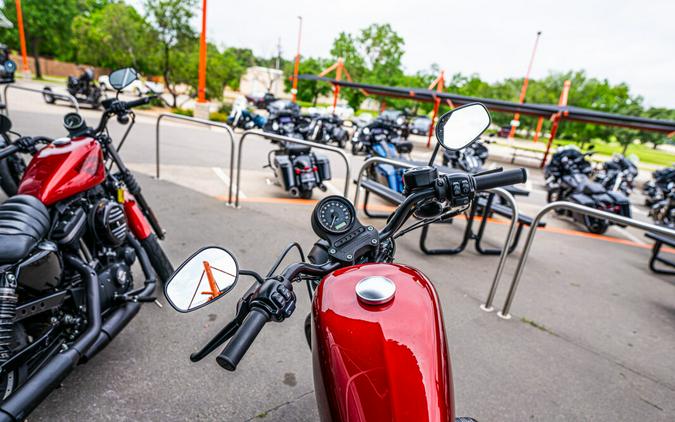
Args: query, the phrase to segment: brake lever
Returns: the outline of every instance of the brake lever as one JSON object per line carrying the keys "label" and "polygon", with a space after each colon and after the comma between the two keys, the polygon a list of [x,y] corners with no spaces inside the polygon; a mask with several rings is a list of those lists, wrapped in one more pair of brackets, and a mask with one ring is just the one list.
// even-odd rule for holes
{"label": "brake lever", "polygon": [[231,321],[214,337],[200,350],[190,355],[190,362],[198,362],[207,356],[216,349],[218,348],[235,334],[240,327],[244,316],[248,313],[240,311],[236,317]]}

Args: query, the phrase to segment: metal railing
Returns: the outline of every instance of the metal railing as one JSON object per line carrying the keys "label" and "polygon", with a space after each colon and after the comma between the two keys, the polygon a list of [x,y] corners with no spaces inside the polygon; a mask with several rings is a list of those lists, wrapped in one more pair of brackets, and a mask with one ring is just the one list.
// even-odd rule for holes
{"label": "metal railing", "polygon": [[79,104],[76,98],[70,94],[64,93],[58,93],[50,90],[25,87],[14,84],[6,84],[3,91],[3,97],[5,105],[5,109],[8,116],[9,116],[9,108],[8,101],[7,92],[9,88],[25,91],[38,93],[50,95],[56,98],[66,101],[70,102],[75,108],[77,113],[81,112],[80,111]]}
{"label": "metal railing", "polygon": [[[350,171],[351,167],[347,155],[341,149],[334,147],[309,141],[297,139],[261,131],[259,130],[247,130],[242,135],[239,141],[238,150],[237,175],[235,199],[235,207],[239,207],[239,202],[241,178],[241,171],[243,144],[244,140],[250,135],[256,135],[262,138],[294,143],[307,146],[318,149],[325,150],[337,153],[343,158],[346,168],[344,192],[344,197],[348,196],[350,177]],[[232,178],[230,184],[232,186]]]}
{"label": "metal railing", "polygon": [[[500,254],[498,266],[485,303],[480,306],[485,311],[490,312],[494,310],[492,306],[494,298],[509,252],[509,248],[512,242],[516,232],[516,228],[519,218],[519,210],[517,204],[513,195],[501,188],[489,189],[488,191],[496,194],[505,199],[509,204],[512,209],[512,216],[505,242]],[[410,163],[379,157],[373,157],[366,160],[360,169],[358,174],[356,191],[354,197],[354,206],[358,208],[358,202],[364,173],[367,168],[378,163],[394,165],[399,167],[410,168],[418,167],[418,165]]]}
{"label": "metal railing", "polygon": [[163,118],[185,121],[207,126],[225,129],[230,141],[230,154],[229,177],[230,181],[229,186],[228,205],[232,205],[232,187],[234,164],[235,149],[234,138],[234,133],[230,127],[223,123],[182,115],[171,113],[161,113],[156,120],[156,176],[158,180],[160,177],[160,123]]}
{"label": "metal railing", "polygon": [[[573,203],[564,201],[557,201],[549,204],[542,208],[534,218],[533,222],[529,230],[527,238],[507,295],[503,308],[498,314],[501,318],[507,319],[511,318],[510,311],[520,280],[522,276],[537,229],[538,224],[544,216],[552,210],[557,209],[567,210],[594,217],[637,228],[642,230],[660,234],[671,237],[675,240],[675,230],[671,229],[665,227],[643,222],[622,216]],[[494,280],[498,283],[498,275]]]}

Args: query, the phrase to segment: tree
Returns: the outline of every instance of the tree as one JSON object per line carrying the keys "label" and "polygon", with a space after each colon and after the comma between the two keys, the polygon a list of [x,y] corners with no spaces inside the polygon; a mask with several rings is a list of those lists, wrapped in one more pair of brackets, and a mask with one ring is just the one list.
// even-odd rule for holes
{"label": "tree", "polygon": [[[36,77],[41,79],[42,75],[39,60],[40,54],[46,54],[65,60],[72,60],[74,53],[72,38],[71,23],[76,16],[89,13],[101,7],[105,2],[101,1],[73,0],[22,0],[22,9],[26,41],[30,54],[35,58]],[[3,39],[11,47],[18,49],[19,40],[16,22],[16,6],[14,1],[5,1],[3,12],[14,24],[14,28],[5,32]]]}
{"label": "tree", "polygon": [[196,0],[145,0],[145,9],[151,22],[157,32],[161,48],[161,67],[166,86],[173,98],[173,107],[177,106],[176,82],[172,74],[177,71],[181,72],[186,66],[182,65],[175,67],[172,61],[172,53],[183,56],[196,49],[197,40],[196,35],[190,24],[196,4]]}
{"label": "tree", "polygon": [[[324,95],[328,95],[332,90],[331,85],[325,82],[305,80],[299,80],[297,98],[302,101],[311,102],[315,107],[319,96]],[[310,57],[300,61],[299,68],[299,74],[318,74],[324,69],[331,65],[331,61],[328,59],[314,58]],[[286,74],[290,76],[293,73],[294,63],[290,62],[286,66]],[[288,77],[284,80],[286,89],[290,90],[292,86],[292,79]]]}
{"label": "tree", "polygon": [[110,3],[103,8],[94,12],[89,16],[77,16],[73,22],[73,35],[76,47],[75,54],[76,60],[81,63],[90,63],[113,69],[130,66],[143,73],[154,73],[159,71],[156,45],[159,36],[148,23],[137,11],[134,7],[121,3]]}

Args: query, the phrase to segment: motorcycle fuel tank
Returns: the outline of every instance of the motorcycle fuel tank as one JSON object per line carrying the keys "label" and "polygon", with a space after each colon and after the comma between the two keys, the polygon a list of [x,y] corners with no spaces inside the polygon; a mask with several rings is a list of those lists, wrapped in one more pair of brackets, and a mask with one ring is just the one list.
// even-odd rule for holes
{"label": "motorcycle fuel tank", "polygon": [[71,138],[58,139],[35,154],[28,166],[20,184],[18,193],[35,196],[48,206],[71,196],[89,189],[103,182],[105,178],[105,171],[101,147],[95,139],[89,137]]}
{"label": "motorcycle fuel tank", "polygon": [[[317,288],[312,307],[312,343],[315,391],[322,421],[348,421],[353,422],[376,421],[454,421],[454,402],[451,369],[442,317],[436,293],[429,280],[421,273],[407,266],[392,264],[364,264],[338,270],[326,277]],[[385,279],[385,286],[390,286],[387,295],[391,295],[391,283],[395,289],[392,298],[385,297],[384,303],[372,304],[357,295],[359,281],[374,278]]]}

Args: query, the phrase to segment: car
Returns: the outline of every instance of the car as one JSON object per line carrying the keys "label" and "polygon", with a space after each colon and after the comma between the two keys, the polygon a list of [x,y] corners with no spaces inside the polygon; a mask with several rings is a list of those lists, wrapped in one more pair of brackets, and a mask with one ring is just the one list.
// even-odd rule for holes
{"label": "car", "polygon": [[[134,94],[140,97],[145,95],[152,94],[161,94],[164,90],[164,84],[148,81],[136,80],[122,90],[125,92],[129,92]],[[102,75],[98,78],[98,82],[100,86],[104,91],[113,90],[110,85],[107,75]]]}
{"label": "car", "polygon": [[422,135],[428,135],[431,125],[431,119],[427,116],[415,116],[412,120],[409,126],[411,134]]}

